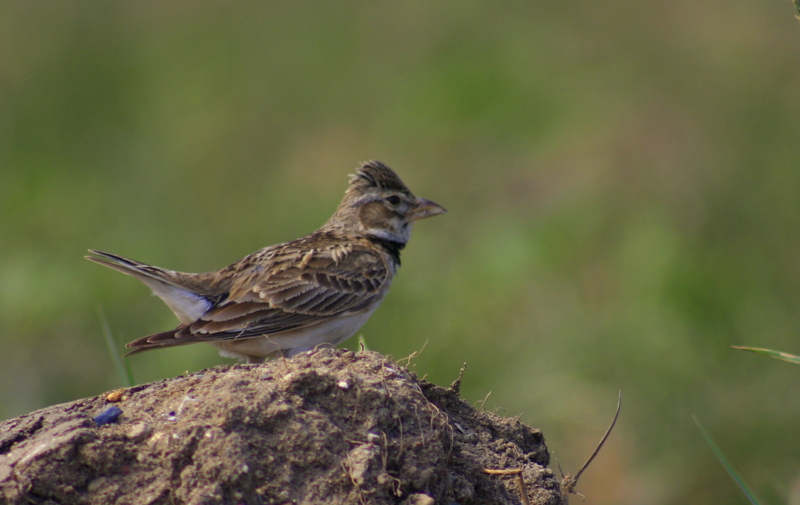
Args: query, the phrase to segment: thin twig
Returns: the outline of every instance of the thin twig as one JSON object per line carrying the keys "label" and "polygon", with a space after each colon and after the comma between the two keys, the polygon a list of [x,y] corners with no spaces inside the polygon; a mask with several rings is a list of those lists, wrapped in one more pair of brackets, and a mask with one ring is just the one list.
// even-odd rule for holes
{"label": "thin twig", "polygon": [[485,406],[485,404],[492,392],[493,391],[489,391],[482,401],[480,400],[474,403],[476,404],[473,405],[473,409],[477,403],[481,403],[481,408],[477,410],[479,411],[479,412],[483,410]]}
{"label": "thin twig", "polygon": [[568,475],[564,476],[562,482],[562,492],[565,494],[579,494],[574,491],[579,478],[583,472],[587,469],[589,465],[597,455],[606,441],[614,427],[618,419],[621,407],[621,389],[619,392],[618,403],[615,415],[609,427],[594,451],[583,466],[579,470],[573,478]]}
{"label": "thin twig", "polygon": [[421,355],[425,349],[428,344],[428,339],[422,346],[418,351],[415,351],[405,358],[397,360],[397,364],[401,364],[404,359],[406,362],[405,368],[409,368],[410,366],[411,360]]}
{"label": "thin twig", "polygon": [[467,366],[465,361],[459,372],[458,378],[453,382],[449,388],[452,391],[458,396],[460,393],[460,387],[464,372]]}

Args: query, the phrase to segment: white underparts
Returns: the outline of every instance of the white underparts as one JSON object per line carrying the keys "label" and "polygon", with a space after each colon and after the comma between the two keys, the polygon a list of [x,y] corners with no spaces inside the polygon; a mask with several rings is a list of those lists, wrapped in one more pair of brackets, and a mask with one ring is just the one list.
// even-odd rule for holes
{"label": "white underparts", "polygon": [[152,289],[153,293],[161,299],[175,314],[181,323],[187,325],[196,321],[212,308],[212,303],[205,298],[190,291],[176,286],[152,279],[141,278],[142,282]]}

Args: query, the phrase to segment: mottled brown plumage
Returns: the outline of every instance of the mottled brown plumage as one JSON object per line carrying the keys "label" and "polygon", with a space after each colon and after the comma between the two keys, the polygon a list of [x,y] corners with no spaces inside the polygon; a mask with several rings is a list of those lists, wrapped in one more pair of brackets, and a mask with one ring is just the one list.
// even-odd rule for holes
{"label": "mottled brown plumage", "polygon": [[256,362],[272,356],[292,356],[321,344],[336,345],[351,336],[363,325],[385,296],[400,262],[399,253],[409,241],[413,221],[444,213],[445,209],[430,201],[415,197],[391,169],[379,162],[371,161],[363,164],[352,178],[343,200],[332,217],[317,231],[293,241],[264,248],[218,271],[197,274],[178,272],[151,266],[94,249],[88,259],[135,277],[152,289],[173,311],[181,322],[176,329],[140,338],[127,344],[131,354],[146,350],[198,342],[209,342],[219,347],[221,354]]}

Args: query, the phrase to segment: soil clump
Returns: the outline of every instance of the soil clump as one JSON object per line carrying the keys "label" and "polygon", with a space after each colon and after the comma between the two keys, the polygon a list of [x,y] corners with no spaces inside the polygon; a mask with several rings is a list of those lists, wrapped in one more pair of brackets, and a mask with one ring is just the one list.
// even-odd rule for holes
{"label": "soil clump", "polygon": [[379,354],[335,349],[320,349],[291,358],[257,365],[220,366],[189,375],[57,405],[0,423],[0,504],[39,504],[381,504],[425,505],[442,504],[522,504],[517,478],[485,474],[484,469],[521,469],[529,502],[538,505],[565,504],[557,477],[547,468],[549,457],[541,432],[515,420],[477,410],[458,397],[457,383],[448,390],[419,379],[413,372]]}

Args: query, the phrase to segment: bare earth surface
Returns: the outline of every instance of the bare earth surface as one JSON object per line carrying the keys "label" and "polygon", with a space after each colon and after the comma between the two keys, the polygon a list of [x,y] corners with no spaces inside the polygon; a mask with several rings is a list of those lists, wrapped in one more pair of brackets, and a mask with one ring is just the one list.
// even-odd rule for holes
{"label": "bare earth surface", "polygon": [[[517,477],[485,474],[484,469],[522,469],[530,504],[563,504],[558,480],[547,467],[549,457],[541,432],[512,419],[473,409],[452,389],[444,389],[418,379],[414,373],[376,353],[322,349],[287,360],[277,360],[261,365],[220,366],[191,375],[126,389],[121,401],[111,403],[106,394],[44,409],[0,424],[0,504],[329,504],[522,504]],[[122,411],[115,419],[113,406]]]}

